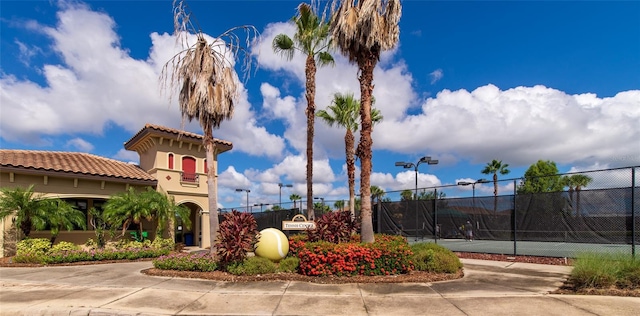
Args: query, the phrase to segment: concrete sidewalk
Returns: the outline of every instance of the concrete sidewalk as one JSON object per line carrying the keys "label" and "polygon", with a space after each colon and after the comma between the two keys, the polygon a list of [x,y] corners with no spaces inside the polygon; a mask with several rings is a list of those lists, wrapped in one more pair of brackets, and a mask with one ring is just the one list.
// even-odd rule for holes
{"label": "concrete sidewalk", "polygon": [[640,299],[624,297],[553,295],[547,293],[556,289],[570,273],[570,267],[463,259],[465,277],[459,280],[435,283],[391,284],[357,284],[333,285],[283,281],[269,282],[234,283],[189,279],[154,277],[141,274],[140,270],[151,267],[150,262],[32,268],[0,268],[0,315],[354,315],[564,315],[637,315],[640,311]]}

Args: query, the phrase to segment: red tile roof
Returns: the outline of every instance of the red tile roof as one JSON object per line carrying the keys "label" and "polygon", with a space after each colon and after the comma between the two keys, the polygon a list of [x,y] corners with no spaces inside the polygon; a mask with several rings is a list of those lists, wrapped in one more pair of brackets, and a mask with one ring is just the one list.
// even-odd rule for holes
{"label": "red tile roof", "polygon": [[136,165],[85,153],[73,152],[64,152],[21,150],[10,150],[0,149],[0,168],[15,168],[19,169],[57,172],[80,175],[99,176],[127,180],[135,180],[153,183],[157,180]]}
{"label": "red tile roof", "polygon": [[[126,142],[125,143],[125,148],[128,149],[136,140],[141,138],[146,134],[153,132],[153,131],[162,133],[171,134],[172,136],[184,138],[201,143],[203,139],[202,135],[185,131],[152,124],[147,123],[144,127]],[[227,146],[231,149],[233,145],[230,141],[221,140],[221,139],[214,138],[214,141],[220,145]]]}

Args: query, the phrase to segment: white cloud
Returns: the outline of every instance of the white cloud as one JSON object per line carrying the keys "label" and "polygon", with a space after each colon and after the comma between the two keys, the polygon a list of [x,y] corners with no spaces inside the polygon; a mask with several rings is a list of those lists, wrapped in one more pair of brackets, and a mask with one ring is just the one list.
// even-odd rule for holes
{"label": "white cloud", "polygon": [[444,74],[442,69],[437,69],[435,70],[429,74],[430,78],[430,81],[432,85],[439,81],[439,80],[443,78]]}
{"label": "white cloud", "polygon": [[397,152],[413,153],[417,147],[431,153],[448,153],[478,163],[495,159],[496,155],[513,166],[526,166],[540,159],[549,159],[561,164],[572,163],[588,164],[593,162],[620,164],[616,157],[627,157],[626,165],[640,163],[636,144],[640,135],[640,91],[636,90],[618,93],[615,97],[599,98],[593,94],[571,95],[544,86],[518,87],[503,91],[493,85],[487,85],[470,92],[463,90],[452,91],[442,90],[436,97],[427,99],[422,106],[422,113],[393,120],[386,120],[379,125],[385,133],[377,133],[374,146]]}
{"label": "white cloud", "polygon": [[[120,36],[115,32],[116,22],[104,13],[92,11],[84,4],[62,2],[56,26],[40,25],[32,21],[23,25],[25,29],[44,34],[51,40],[51,48],[60,55],[62,63],[57,65],[49,64],[41,66],[45,84],[41,86],[31,81],[4,74],[0,77],[0,102],[3,114],[0,120],[0,134],[4,140],[31,143],[41,142],[48,136],[85,133],[101,135],[108,124],[115,124],[132,133],[138,131],[147,122],[176,128],[181,126],[180,114],[176,102],[169,103],[168,96],[160,93],[159,76],[163,66],[180,48],[175,46],[175,37],[167,34],[150,34],[152,44],[148,60],[141,60],[130,57],[127,50],[120,46]],[[236,145],[235,150],[244,151],[252,155],[278,157],[282,155],[285,146],[282,137],[271,134],[257,122],[249,104],[246,90],[240,85],[239,98],[232,121],[223,123],[214,136],[232,141]],[[188,124],[189,129],[198,129],[198,124]]]}
{"label": "white cloud", "polygon": [[139,162],[139,156],[137,152],[131,151],[124,149],[120,149],[113,157],[114,159],[122,161],[135,163],[138,164]]}
{"label": "white cloud", "polygon": [[68,141],[67,142],[65,146],[68,147],[74,148],[80,151],[85,152],[89,152],[93,151],[94,147],[92,144],[78,137],[79,138],[74,138]]}

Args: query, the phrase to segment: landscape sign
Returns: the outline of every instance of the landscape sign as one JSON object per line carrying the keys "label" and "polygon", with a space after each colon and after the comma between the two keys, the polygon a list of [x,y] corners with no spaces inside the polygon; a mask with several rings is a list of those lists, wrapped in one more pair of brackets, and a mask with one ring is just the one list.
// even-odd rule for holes
{"label": "landscape sign", "polygon": [[291,221],[282,221],[282,230],[300,230],[315,229],[315,222],[313,221],[307,221],[307,220],[303,215],[299,214],[293,217]]}

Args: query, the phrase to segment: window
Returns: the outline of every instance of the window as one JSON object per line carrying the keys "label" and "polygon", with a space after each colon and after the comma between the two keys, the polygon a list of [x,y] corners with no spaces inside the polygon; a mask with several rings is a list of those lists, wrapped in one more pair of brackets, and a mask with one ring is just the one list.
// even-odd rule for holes
{"label": "window", "polygon": [[181,180],[182,182],[186,182],[197,183],[198,181],[198,176],[196,172],[196,159],[192,157],[182,157],[182,167]]}
{"label": "window", "polygon": [[[86,220],[88,216],[88,200],[84,199],[64,199],[65,203],[66,202],[76,209],[80,211],[84,214]],[[82,230],[82,228],[75,225],[74,226],[74,230]],[[89,224],[86,221],[85,224]]]}
{"label": "window", "polygon": [[208,166],[207,161],[208,160],[204,159],[204,173],[208,174]]}
{"label": "window", "polygon": [[174,155],[173,153],[169,153],[168,156],[168,168],[170,169],[174,169]]}

